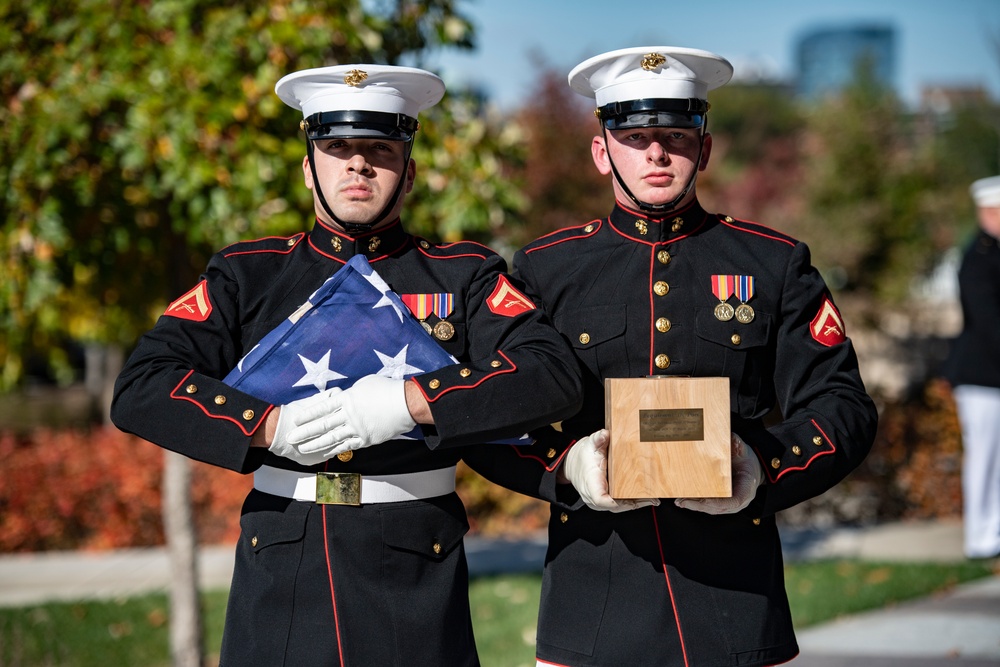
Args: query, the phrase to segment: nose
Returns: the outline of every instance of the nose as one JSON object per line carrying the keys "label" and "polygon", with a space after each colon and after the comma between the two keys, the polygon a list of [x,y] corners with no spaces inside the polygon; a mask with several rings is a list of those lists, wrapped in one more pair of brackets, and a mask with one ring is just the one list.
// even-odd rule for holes
{"label": "nose", "polygon": [[359,151],[358,150],[347,162],[346,168],[351,172],[364,174],[371,171],[371,166],[367,159],[366,155]]}
{"label": "nose", "polygon": [[669,155],[659,141],[651,141],[647,149],[647,159],[653,163],[665,163],[669,161]]}

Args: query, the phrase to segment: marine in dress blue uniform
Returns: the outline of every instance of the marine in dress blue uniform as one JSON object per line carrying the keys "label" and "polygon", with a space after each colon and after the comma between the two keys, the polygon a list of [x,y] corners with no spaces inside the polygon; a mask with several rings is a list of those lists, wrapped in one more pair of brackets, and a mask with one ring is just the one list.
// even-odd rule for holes
{"label": "marine in dress blue uniform", "polygon": [[[304,179],[313,192],[317,219],[308,233],[242,242],[221,250],[211,260],[199,283],[169,306],[154,328],[142,337],[117,382],[111,417],[119,427],[196,460],[253,475],[255,486],[245,501],[222,647],[222,665],[478,665],[469,611],[463,537],[468,528],[464,507],[454,491],[454,469],[465,445],[516,436],[575,413],[580,403],[580,372],[571,351],[492,250],[474,243],[435,244],[406,233],[398,214],[415,173],[409,155],[418,112],[438,102],[445,88],[438,77],[421,69],[353,64],[300,71],[281,79],[275,90],[287,104],[302,111],[307,140]],[[332,390],[279,406],[229,387],[220,380],[268,333],[280,324],[327,279],[359,253],[405,302],[444,295],[447,305],[418,315],[456,363],[403,381],[368,375],[346,390]],[[352,322],[336,322],[330,330],[331,344],[352,334]],[[417,422],[425,441],[400,440]],[[320,503],[330,498],[353,505]]]}
{"label": "marine in dress blue uniform", "polygon": [[[592,146],[596,167],[611,178],[617,202],[608,216],[538,238],[515,255],[514,268],[531,300],[545,309],[575,352],[584,372],[584,408],[559,426],[533,434],[553,451],[555,464],[544,465],[510,448],[480,449],[469,462],[489,478],[553,501],[537,635],[538,664],[578,667],[774,665],[798,654],[783,578],[783,563],[774,514],[835,486],[865,458],[875,437],[877,414],[860,378],[856,357],[841,316],[804,243],[758,223],[704,210],[696,197],[695,180],[712,151],[706,128],[707,91],[728,82],[733,69],[723,57],[697,50],[654,45],[617,51],[591,58],[570,72],[570,86],[596,100],[601,129]],[[729,377],[733,449],[733,498],[621,500],[607,494],[603,379],[670,375]],[[574,484],[579,500],[558,480],[560,474]]]}
{"label": "marine in dress blue uniform", "polygon": [[947,375],[952,385],[962,430],[963,448],[963,465],[962,469],[964,552],[969,558],[988,558],[1000,555],[1000,175],[974,181],[970,190],[976,205],[979,230],[965,252],[958,275],[960,298],[964,320],[963,329],[952,348]]}

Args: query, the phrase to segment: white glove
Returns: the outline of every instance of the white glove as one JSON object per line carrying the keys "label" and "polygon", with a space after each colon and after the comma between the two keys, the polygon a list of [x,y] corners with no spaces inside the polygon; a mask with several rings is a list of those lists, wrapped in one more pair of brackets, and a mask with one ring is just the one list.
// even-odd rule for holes
{"label": "white glove", "polygon": [[326,458],[351,450],[364,448],[391,440],[412,430],[416,425],[406,405],[405,392],[405,380],[369,375],[357,381],[353,386],[342,392],[333,400],[319,403],[303,411],[297,420],[298,427],[291,431],[290,436],[294,441],[302,442],[298,449],[305,454],[325,453]]}
{"label": "white glove", "polygon": [[675,505],[683,508],[715,515],[736,513],[748,506],[755,496],[758,488],[764,481],[763,469],[754,452],[739,436],[733,433],[731,437],[732,467],[732,481],[733,489],[732,496],[728,498],[675,499]]}
{"label": "white glove", "polygon": [[606,429],[602,429],[576,442],[567,453],[562,468],[566,477],[577,491],[587,507],[595,510],[615,512],[621,512],[652,505],[659,505],[659,499],[628,499],[616,500],[609,495],[607,472],[607,457],[610,440],[609,433]]}
{"label": "white glove", "polygon": [[331,457],[332,453],[319,450],[307,453],[303,452],[300,446],[308,442],[309,438],[300,433],[294,433],[306,414],[311,414],[321,406],[325,413],[339,409],[341,401],[340,396],[343,392],[338,387],[329,390],[280,406],[275,433],[269,449],[274,454],[288,458],[304,465],[314,465],[322,462]]}

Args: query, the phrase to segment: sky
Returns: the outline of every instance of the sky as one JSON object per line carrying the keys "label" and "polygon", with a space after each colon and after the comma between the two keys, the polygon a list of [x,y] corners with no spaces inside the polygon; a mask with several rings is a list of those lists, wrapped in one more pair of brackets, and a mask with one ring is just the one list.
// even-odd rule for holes
{"label": "sky", "polygon": [[603,0],[465,0],[458,3],[459,11],[470,18],[476,27],[476,51],[465,53],[450,49],[433,55],[421,65],[440,74],[448,85],[474,84],[504,109],[518,108],[535,83],[539,62],[565,72],[592,55],[630,46],[669,45],[710,50],[732,61],[736,78],[752,78],[755,71],[782,80],[793,80],[796,70],[794,55],[797,38],[816,27],[847,27],[862,23],[894,26],[896,33],[896,89],[904,101],[915,106],[924,84],[983,86],[994,100],[1000,100],[1000,47],[990,40],[1000,41],[1000,0],[838,0],[814,3],[809,0],[689,0],[685,3],[666,0],[628,3]]}

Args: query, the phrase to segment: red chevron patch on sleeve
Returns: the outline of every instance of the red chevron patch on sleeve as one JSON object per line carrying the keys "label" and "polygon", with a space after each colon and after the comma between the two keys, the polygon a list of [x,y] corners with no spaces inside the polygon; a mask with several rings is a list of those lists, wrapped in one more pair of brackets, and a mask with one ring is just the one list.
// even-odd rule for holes
{"label": "red chevron patch on sleeve", "polygon": [[169,305],[163,315],[200,322],[207,320],[212,311],[212,307],[207,288],[207,281],[203,280],[199,284]]}
{"label": "red chevron patch on sleeve", "polygon": [[842,343],[846,340],[846,334],[842,317],[830,299],[825,298],[819,311],[810,324],[810,330],[813,338],[823,345],[830,347]]}
{"label": "red chevron patch on sleeve", "polygon": [[506,276],[500,274],[496,287],[487,301],[489,309],[494,313],[502,316],[515,317],[523,313],[537,308],[526,296],[512,286]]}

